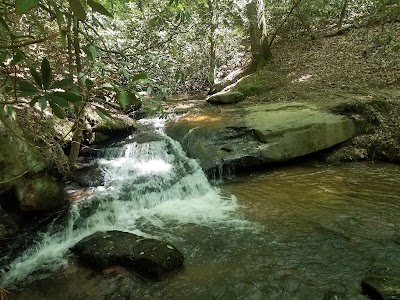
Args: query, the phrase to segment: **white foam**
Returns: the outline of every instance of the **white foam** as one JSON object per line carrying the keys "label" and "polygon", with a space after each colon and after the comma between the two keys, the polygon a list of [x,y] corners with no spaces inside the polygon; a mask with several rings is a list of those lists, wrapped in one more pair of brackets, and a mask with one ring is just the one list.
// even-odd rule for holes
{"label": "white foam", "polygon": [[[160,132],[160,140],[142,144],[133,142],[118,149],[114,148],[104,152],[104,158],[99,161],[105,174],[105,182],[104,186],[96,188],[90,198],[72,205],[67,222],[61,227],[54,227],[41,237],[40,242],[11,264],[10,269],[2,278],[2,286],[8,286],[14,282],[25,278],[34,272],[43,270],[47,273],[65,264],[67,260],[68,249],[85,237],[97,231],[114,229],[139,233],[143,235],[151,235],[151,233],[142,232],[144,223],[162,228],[174,224],[180,224],[191,223],[209,225],[219,222],[224,223],[238,218],[236,214],[238,206],[235,197],[223,197],[219,189],[211,186],[196,160],[187,157],[179,144]],[[156,128],[162,128],[162,122],[156,121]]]}

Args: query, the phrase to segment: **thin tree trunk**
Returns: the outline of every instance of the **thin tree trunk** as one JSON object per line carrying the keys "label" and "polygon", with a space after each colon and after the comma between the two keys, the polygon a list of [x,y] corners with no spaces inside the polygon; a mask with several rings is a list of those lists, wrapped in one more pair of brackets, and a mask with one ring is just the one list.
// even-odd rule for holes
{"label": "thin tree trunk", "polygon": [[302,25],[303,25],[310,35],[311,39],[316,39],[316,37],[312,30],[310,25],[309,24],[305,19],[299,8],[295,13],[296,17],[298,18]]}
{"label": "thin tree trunk", "polygon": [[269,45],[271,47],[273,42],[275,39],[280,30],[290,16],[298,5],[300,4],[301,0],[296,0],[298,1],[294,2],[291,8],[288,13],[284,18],[280,24],[276,29],[272,35],[270,40]]}
{"label": "thin tree trunk", "polygon": [[266,27],[265,14],[265,8],[263,0],[253,0],[248,4],[246,6],[246,10],[247,16],[249,20],[249,30],[251,49],[252,57],[252,61],[250,67],[250,71],[253,72],[262,67],[272,58],[272,54],[269,46]]}
{"label": "thin tree trunk", "polygon": [[215,12],[215,6],[216,2],[212,0],[207,0],[208,9],[210,14],[210,22],[211,20],[210,28],[209,43],[210,41],[209,66],[209,74],[208,78],[210,90],[212,90],[215,84],[215,80],[216,60],[216,43],[215,34],[217,27],[217,22]]}
{"label": "thin tree trunk", "polygon": [[[69,164],[73,169],[76,164],[79,154],[83,133],[84,128],[85,116],[85,105],[81,106],[75,104],[75,121],[74,125],[75,129],[72,140],[72,144],[71,149],[69,156]],[[78,79],[82,71],[82,67],[80,51],[79,28],[79,20],[74,16],[74,21],[73,28],[74,38],[73,43],[75,54],[75,60],[78,77]],[[81,88],[79,92],[82,92]]]}
{"label": "thin tree trunk", "polygon": [[68,30],[67,34],[67,38],[68,56],[68,67],[69,75],[70,79],[73,79],[74,68],[73,67],[74,62],[73,53],[73,45],[71,29],[72,23],[72,18],[71,16],[67,16],[68,20],[67,25],[67,30]]}
{"label": "thin tree trunk", "polygon": [[343,23],[344,17],[345,16],[348,4],[348,0],[344,0],[343,3],[343,4],[340,16],[338,23],[338,30],[339,32],[341,28]]}

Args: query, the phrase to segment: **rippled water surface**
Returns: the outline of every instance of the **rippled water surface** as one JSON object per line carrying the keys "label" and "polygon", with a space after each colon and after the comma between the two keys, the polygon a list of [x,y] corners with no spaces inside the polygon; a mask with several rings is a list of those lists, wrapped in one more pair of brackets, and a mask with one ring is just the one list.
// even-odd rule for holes
{"label": "rippled water surface", "polygon": [[[162,227],[149,224],[142,226],[141,230],[173,242],[185,255],[185,268],[179,272],[168,276],[161,282],[140,281],[132,275],[109,276],[104,274],[96,274],[72,264],[56,273],[51,277],[27,286],[15,294],[15,299],[278,299],[287,300],[302,299],[306,300],[323,299],[325,293],[331,290],[346,294],[349,299],[368,299],[360,293],[360,281],[372,267],[387,266],[400,269],[400,167],[395,165],[358,163],[342,166],[332,166],[305,164],[238,176],[221,185],[222,193],[236,196],[239,207],[234,220],[202,223],[181,222],[165,219]],[[181,209],[178,203],[176,207],[178,213]]]}

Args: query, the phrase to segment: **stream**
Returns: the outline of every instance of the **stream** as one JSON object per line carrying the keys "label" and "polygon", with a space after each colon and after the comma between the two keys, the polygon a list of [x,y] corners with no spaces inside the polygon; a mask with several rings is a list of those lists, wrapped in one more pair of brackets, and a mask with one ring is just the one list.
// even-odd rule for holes
{"label": "stream", "polygon": [[[52,224],[45,233],[39,235],[34,246],[26,251],[7,267],[1,279],[2,285],[9,287],[13,299],[213,299],[321,299],[329,290],[346,294],[349,299],[368,299],[360,293],[360,281],[372,267],[387,267],[400,268],[400,184],[400,166],[388,164],[356,163],[338,166],[319,164],[313,162],[237,175],[226,180],[210,183],[196,161],[187,157],[179,144],[163,134],[163,123],[159,120],[146,120],[141,125],[150,132],[144,139],[134,135],[118,144],[103,150],[98,161],[105,174],[105,185],[92,190],[87,199],[73,204],[67,217]],[[166,276],[162,281],[153,282],[118,269],[100,273],[79,265],[67,250],[84,237],[97,231],[111,229],[126,231],[172,242],[185,255],[185,269]]]}

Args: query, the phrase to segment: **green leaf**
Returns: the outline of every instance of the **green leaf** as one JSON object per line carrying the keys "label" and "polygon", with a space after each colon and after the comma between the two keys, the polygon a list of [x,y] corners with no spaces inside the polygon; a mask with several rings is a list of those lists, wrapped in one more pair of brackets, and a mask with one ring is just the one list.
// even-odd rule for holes
{"label": "green leaf", "polygon": [[115,90],[115,88],[112,84],[108,83],[104,83],[106,84],[102,84],[101,87],[100,85],[98,89],[101,89],[113,91]]}
{"label": "green leaf", "polygon": [[[62,98],[68,102],[74,102],[74,103],[82,101],[81,96],[78,94],[71,92],[55,92],[51,94],[53,94],[57,96]],[[63,105],[58,104],[61,106]]]}
{"label": "green leaf", "polygon": [[16,113],[13,108],[12,105],[7,105],[5,108],[5,109],[7,116],[15,120],[16,118]]}
{"label": "green leaf", "polygon": [[15,65],[22,61],[25,57],[25,55],[21,50],[17,49],[16,49],[13,56],[13,60],[11,61],[11,65]]}
{"label": "green leaf", "polygon": [[108,102],[106,101],[105,103],[110,106],[118,109],[119,107],[120,109],[120,105],[117,104],[112,102]]}
{"label": "green leaf", "polygon": [[135,82],[141,80],[146,80],[148,79],[148,75],[145,73],[140,73],[138,74],[134,74],[136,75],[132,76],[132,81]]}
{"label": "green leaf", "polygon": [[65,99],[59,96],[55,93],[52,93],[47,95],[48,97],[51,101],[49,101],[50,103],[52,102],[56,104],[61,107],[67,107],[69,106],[69,102]]}
{"label": "green leaf", "polygon": [[64,21],[64,17],[58,6],[54,0],[52,0],[51,3],[54,9],[56,16],[56,20],[59,27],[60,29],[62,26]]}
{"label": "green leaf", "polygon": [[94,85],[94,82],[92,80],[88,79],[86,79],[85,84],[87,89],[89,90],[93,89]]}
{"label": "green leaf", "polygon": [[144,11],[144,4],[143,0],[137,0],[137,3],[138,7],[143,14]]}
{"label": "green leaf", "polygon": [[64,119],[65,117],[63,110],[55,103],[53,101],[49,101],[49,103],[52,109],[54,115],[61,119]]}
{"label": "green leaf", "polygon": [[1,53],[0,56],[0,64],[2,64],[7,58],[9,54],[8,51],[5,51]]}
{"label": "green leaf", "polygon": [[1,17],[0,18],[0,23],[6,30],[10,35],[11,36],[13,36],[13,34],[12,34],[10,29],[6,21]]}
{"label": "green leaf", "polygon": [[100,53],[96,47],[92,45],[85,47],[82,49],[90,60],[93,61],[99,56],[100,56]]}
{"label": "green leaf", "polygon": [[130,77],[130,75],[127,70],[123,67],[121,67],[122,72],[124,76],[128,81]]}
{"label": "green leaf", "polygon": [[96,112],[102,119],[107,120],[108,120],[108,118],[112,119],[113,118],[111,114],[106,111],[105,109],[98,107],[95,110]]}
{"label": "green leaf", "polygon": [[61,28],[59,28],[60,37],[60,41],[62,45],[62,46],[66,47],[67,43],[67,35],[65,30]]}
{"label": "green leaf", "polygon": [[29,107],[33,107],[36,103],[42,99],[43,99],[45,100],[43,96],[35,96],[31,101],[29,105],[31,106]]}
{"label": "green leaf", "polygon": [[18,85],[19,85],[19,89],[20,91],[33,92],[38,92],[37,88],[29,82],[27,81],[21,80],[23,81],[20,81]]}
{"label": "green leaf", "polygon": [[31,66],[30,68],[29,66],[30,72],[33,78],[39,87],[42,88],[43,86],[42,80],[40,75],[35,68]]}
{"label": "green leaf", "polygon": [[125,107],[125,106],[129,105],[129,99],[127,94],[125,90],[121,89],[118,93],[118,100],[120,104],[121,107]]}
{"label": "green leaf", "polygon": [[92,9],[94,11],[109,17],[113,18],[113,15],[105,8],[101,4],[94,0],[87,0],[87,3]]}
{"label": "green leaf", "polygon": [[16,0],[15,3],[15,12],[18,14],[22,14],[27,12],[34,7],[38,5],[39,1],[40,0]]}
{"label": "green leaf", "polygon": [[78,19],[83,20],[87,19],[86,18],[86,13],[84,8],[80,0],[68,0],[69,2],[70,8]]}
{"label": "green leaf", "polygon": [[175,248],[170,245],[165,246],[169,249],[173,250]]}
{"label": "green leaf", "polygon": [[19,92],[18,92],[17,96],[20,97],[29,97],[34,96],[38,94],[38,92],[32,91],[21,91]]}
{"label": "green leaf", "polygon": [[45,97],[41,97],[39,100],[39,105],[41,109],[42,110],[46,109],[47,105],[47,99]]}
{"label": "green leaf", "polygon": [[85,73],[81,72],[78,74],[79,81],[82,85],[86,85],[85,84],[87,77]]}
{"label": "green leaf", "polygon": [[43,88],[47,90],[50,87],[52,74],[52,69],[51,69],[49,61],[48,62],[47,58],[43,58],[41,65],[41,77],[42,75]]}
{"label": "green leaf", "polygon": [[63,88],[61,89],[71,88],[75,86],[73,80],[69,78],[64,78],[64,79],[57,81],[53,82],[53,85],[52,83],[51,88]]}

